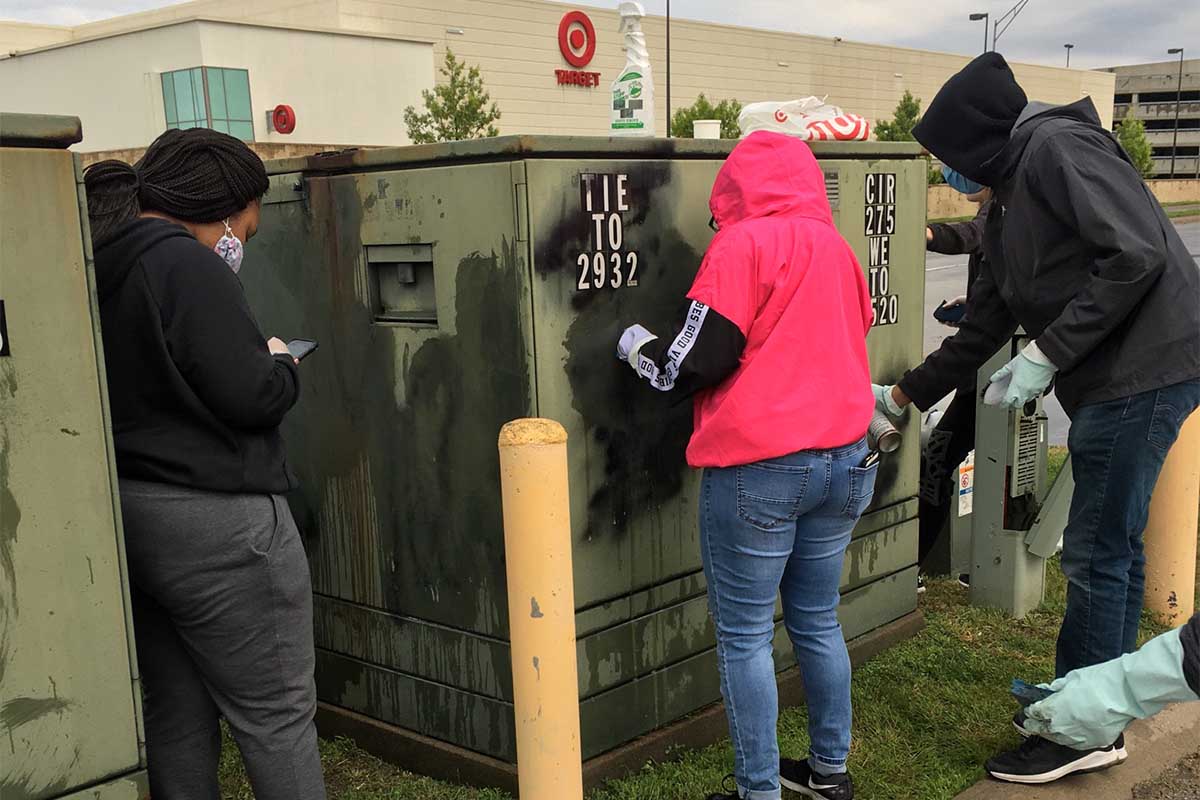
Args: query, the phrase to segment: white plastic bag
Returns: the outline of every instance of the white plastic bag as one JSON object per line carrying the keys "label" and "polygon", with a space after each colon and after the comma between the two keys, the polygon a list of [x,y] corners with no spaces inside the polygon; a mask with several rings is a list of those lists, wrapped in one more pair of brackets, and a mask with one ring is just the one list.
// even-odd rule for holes
{"label": "white plastic bag", "polygon": [[739,123],[743,137],[759,129],[792,135],[805,140],[833,140],[858,141],[870,139],[870,124],[866,119],[856,114],[845,112],[840,108],[826,103],[824,98],[810,97],[785,102],[771,101],[757,102],[745,106],[739,117]]}

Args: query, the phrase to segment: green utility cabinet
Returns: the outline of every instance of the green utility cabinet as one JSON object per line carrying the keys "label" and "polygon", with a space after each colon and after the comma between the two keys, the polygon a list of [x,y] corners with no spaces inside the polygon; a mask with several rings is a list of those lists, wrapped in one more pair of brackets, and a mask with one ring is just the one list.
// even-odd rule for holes
{"label": "green utility cabinet", "polygon": [[[559,420],[568,430],[584,759],[608,753],[720,700],[713,634],[707,610],[696,522],[698,474],[686,468],[684,450],[691,431],[691,404],[654,392],[614,357],[620,331],[634,321],[664,333],[675,320],[710,239],[708,193],[732,142],[515,137],[453,144],[357,151],[275,162],[259,235],[250,243],[242,277],[267,335],[316,338],[321,349],[301,365],[302,399],[285,426],[290,462],[304,484],[292,503],[309,548],[315,591],[321,718],[370,719],[374,734],[420,735],[508,765],[515,761],[497,433],[511,419],[536,415]],[[926,165],[915,146],[865,143],[817,145],[836,220],[868,271],[880,323],[868,340],[877,379],[895,380],[922,355]],[[858,641],[872,632],[910,630],[916,607],[918,436],[914,423],[900,451],[883,459],[875,504],[862,522],[847,561],[843,615],[847,638]],[[780,670],[794,666],[782,624],[775,645]]]}
{"label": "green utility cabinet", "polygon": [[98,313],[80,164],[67,147],[82,138],[78,119],[0,114],[0,799],[87,798],[91,800],[136,800],[147,797],[138,673],[136,667]]}

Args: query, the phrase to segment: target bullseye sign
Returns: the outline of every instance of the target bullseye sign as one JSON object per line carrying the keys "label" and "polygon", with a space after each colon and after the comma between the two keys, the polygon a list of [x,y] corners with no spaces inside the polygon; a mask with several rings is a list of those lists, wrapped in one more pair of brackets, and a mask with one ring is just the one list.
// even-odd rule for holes
{"label": "target bullseye sign", "polygon": [[599,86],[600,72],[582,71],[593,59],[597,45],[595,28],[589,17],[582,11],[574,10],[566,13],[561,19],[558,30],[558,44],[563,57],[574,70],[562,69],[555,70],[558,84],[591,87]]}

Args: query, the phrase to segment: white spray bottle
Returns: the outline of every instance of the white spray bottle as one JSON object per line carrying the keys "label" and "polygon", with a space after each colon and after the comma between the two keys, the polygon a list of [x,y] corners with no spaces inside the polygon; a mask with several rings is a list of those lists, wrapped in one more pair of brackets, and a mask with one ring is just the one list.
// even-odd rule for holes
{"label": "white spray bottle", "polygon": [[645,15],[644,7],[638,2],[628,0],[619,4],[620,24],[619,31],[624,34],[624,49],[626,53],[626,63],[618,78],[612,85],[612,98],[610,132],[613,136],[655,136],[655,104],[650,59],[640,21]]}

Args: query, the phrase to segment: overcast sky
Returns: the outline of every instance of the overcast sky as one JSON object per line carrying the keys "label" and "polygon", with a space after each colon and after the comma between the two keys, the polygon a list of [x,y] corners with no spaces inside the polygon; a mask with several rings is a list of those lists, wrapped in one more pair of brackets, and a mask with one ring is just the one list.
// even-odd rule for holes
{"label": "overcast sky", "polygon": [[[741,0],[673,0],[672,11],[675,16],[864,41],[971,54],[982,50],[984,23],[967,20],[970,12],[990,12],[995,18],[1004,14],[1016,0]],[[1076,44],[1071,56],[1072,66],[1097,67],[1168,59],[1167,48],[1183,46],[1200,58],[1200,3],[1195,0],[1032,0],[1003,36],[998,48],[1013,60],[1058,65],[1065,64],[1064,42]],[[172,4],[165,0],[0,0],[0,18],[69,25]],[[643,0],[649,13],[664,13],[666,0]],[[595,0],[580,5],[609,5]]]}

